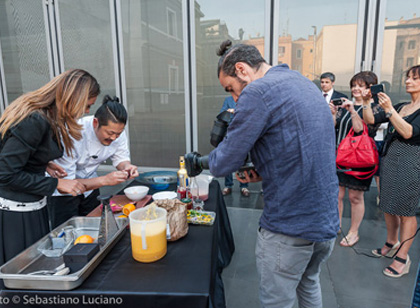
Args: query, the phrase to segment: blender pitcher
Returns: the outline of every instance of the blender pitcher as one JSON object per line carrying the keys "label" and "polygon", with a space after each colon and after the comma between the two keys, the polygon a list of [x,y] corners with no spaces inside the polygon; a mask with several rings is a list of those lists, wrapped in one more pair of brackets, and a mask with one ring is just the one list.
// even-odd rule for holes
{"label": "blender pitcher", "polygon": [[167,212],[165,209],[154,206],[149,206],[132,211],[129,216],[132,251],[132,255],[135,260],[144,263],[148,263],[156,261],[164,257],[167,251],[167,240],[166,236],[167,222]]}

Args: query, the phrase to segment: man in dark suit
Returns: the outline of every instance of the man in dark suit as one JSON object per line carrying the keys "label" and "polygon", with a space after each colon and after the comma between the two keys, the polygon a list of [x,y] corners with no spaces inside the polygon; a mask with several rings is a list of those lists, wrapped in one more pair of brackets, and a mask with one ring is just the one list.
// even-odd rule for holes
{"label": "man in dark suit", "polygon": [[322,74],[320,78],[321,82],[321,87],[323,95],[327,103],[330,103],[331,100],[342,97],[346,98],[348,97],[344,94],[334,90],[333,85],[334,87],[335,79],[335,75],[330,72],[326,72]]}

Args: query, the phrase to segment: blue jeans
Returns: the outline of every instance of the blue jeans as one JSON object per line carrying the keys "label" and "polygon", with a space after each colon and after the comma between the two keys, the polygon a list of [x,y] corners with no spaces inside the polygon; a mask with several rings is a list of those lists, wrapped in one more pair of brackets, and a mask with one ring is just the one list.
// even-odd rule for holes
{"label": "blue jeans", "polygon": [[322,308],[322,297],[319,277],[322,263],[326,261],[330,255],[333,249],[335,238],[331,240],[323,242],[311,242],[304,239],[289,236],[282,234],[276,233],[260,228],[257,235],[256,254],[256,263],[260,281],[260,300],[262,308],[292,308],[297,297],[300,308],[306,307],[317,308]]}
{"label": "blue jeans", "polygon": [[[230,175],[225,176],[225,187],[232,188],[233,186],[233,178],[232,174],[228,174]],[[248,183],[243,183],[239,182],[240,184],[240,188],[248,188]]]}

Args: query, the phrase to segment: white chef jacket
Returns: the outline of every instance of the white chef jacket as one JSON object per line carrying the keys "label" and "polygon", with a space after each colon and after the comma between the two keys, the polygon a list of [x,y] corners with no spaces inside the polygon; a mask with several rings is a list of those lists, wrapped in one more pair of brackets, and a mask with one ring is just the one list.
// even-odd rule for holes
{"label": "white chef jacket", "polygon": [[[76,179],[74,178],[87,179],[97,177],[96,171],[101,163],[110,158],[114,167],[117,167],[122,161],[130,161],[130,153],[128,147],[127,138],[124,130],[121,135],[108,146],[106,146],[100,143],[95,133],[93,126],[93,122],[94,116],[87,116],[79,119],[78,123],[83,125],[82,133],[82,137],[79,141],[73,139],[74,149],[72,153],[73,157],[67,155],[65,150],[63,157],[62,157],[53,161],[65,169],[68,175],[64,179]],[[63,196],[56,190],[53,196]],[[86,198],[93,190],[84,193]]]}

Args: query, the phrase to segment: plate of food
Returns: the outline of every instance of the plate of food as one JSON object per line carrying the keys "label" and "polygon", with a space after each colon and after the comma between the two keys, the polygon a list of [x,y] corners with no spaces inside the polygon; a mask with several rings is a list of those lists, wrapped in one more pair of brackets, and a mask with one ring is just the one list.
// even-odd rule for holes
{"label": "plate of food", "polygon": [[187,222],[192,224],[209,225],[213,225],[216,216],[216,212],[206,211],[188,210],[187,213]]}

